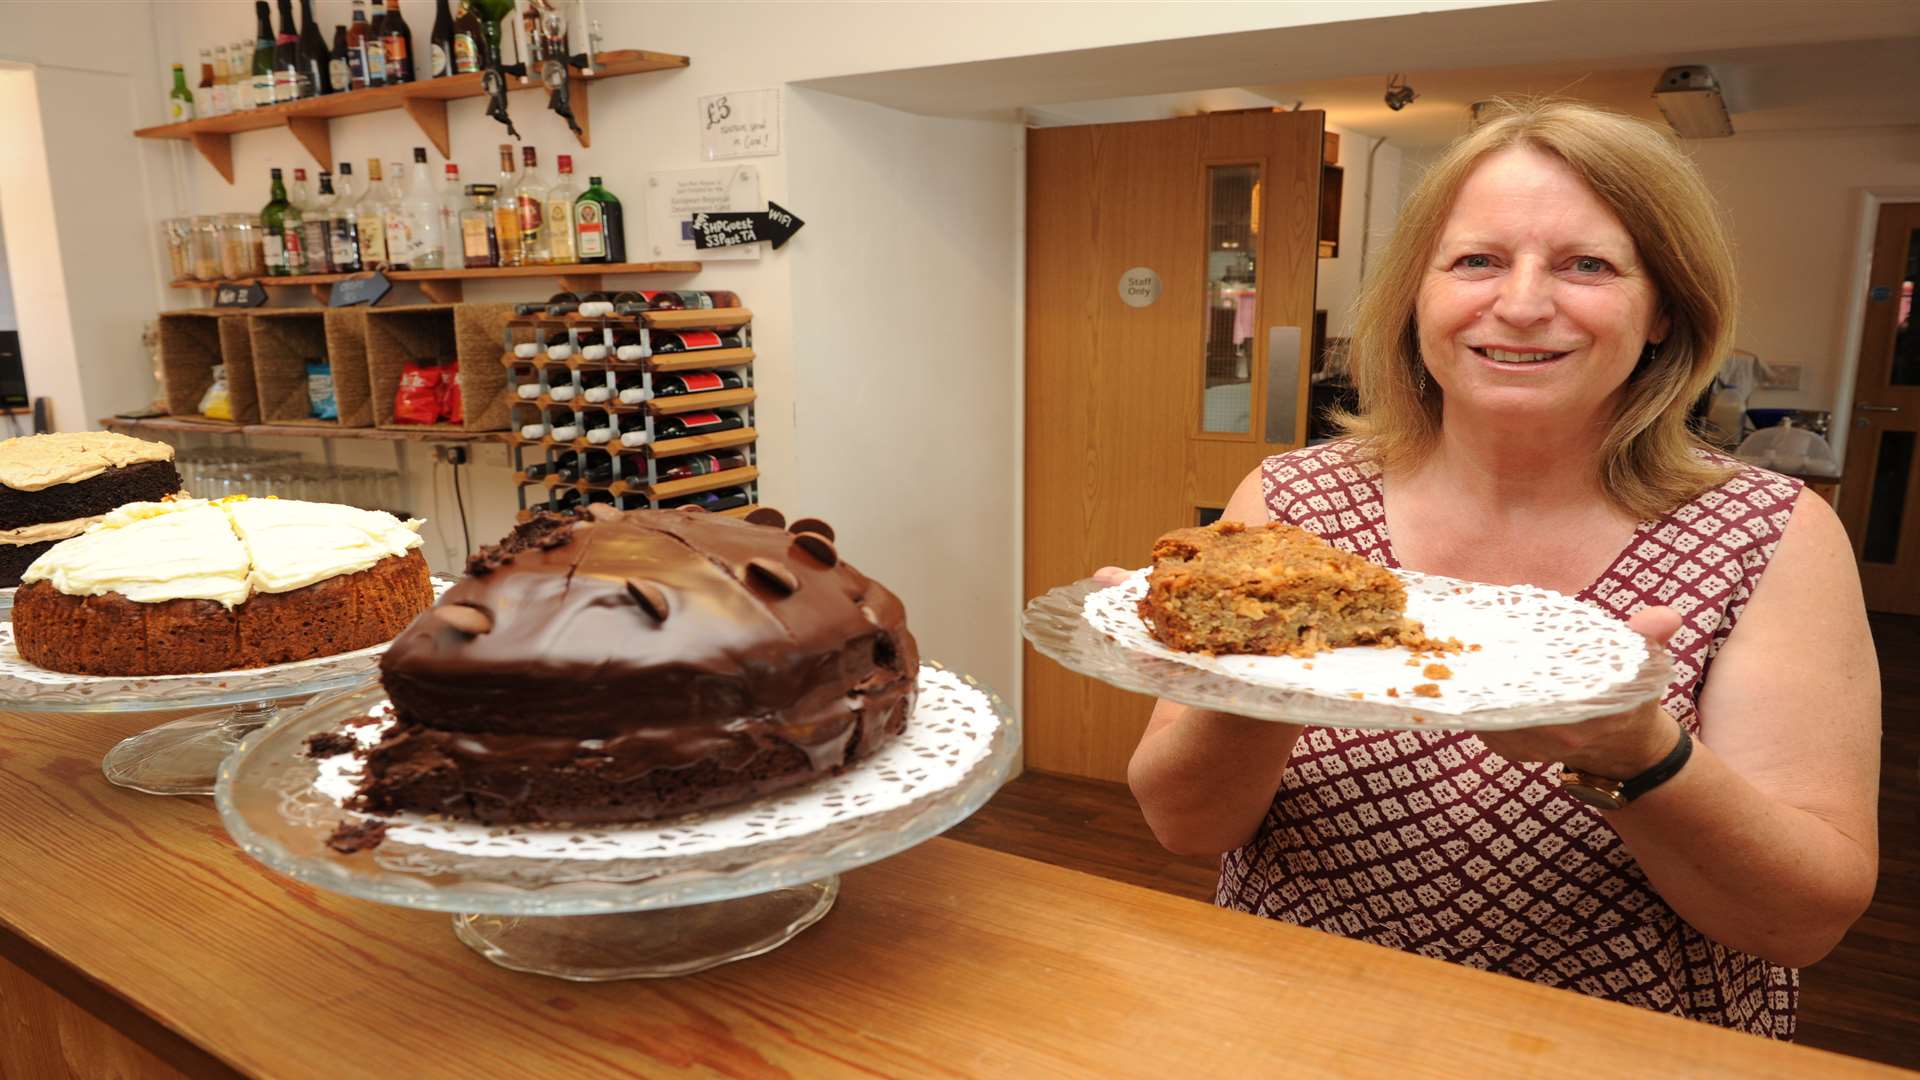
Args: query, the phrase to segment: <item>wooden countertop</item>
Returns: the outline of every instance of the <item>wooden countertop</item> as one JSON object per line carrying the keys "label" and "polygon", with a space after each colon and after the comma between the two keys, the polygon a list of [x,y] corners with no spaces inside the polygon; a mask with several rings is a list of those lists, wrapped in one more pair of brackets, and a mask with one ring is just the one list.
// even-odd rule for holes
{"label": "wooden countertop", "polygon": [[108,786],[97,765],[109,746],[159,717],[0,715],[0,1075],[192,1075],[295,1077],[1006,1075],[1348,1075],[1532,1077],[1602,1070],[1640,1076],[1897,1076],[1898,1070],[1743,1035],[1346,940],[942,839],[846,875],[838,905],[821,923],[771,954],[675,981],[576,984],[498,969],[454,940],[447,915],[392,908],[326,893],[281,877],[243,856],[225,835],[208,800],[148,796]]}

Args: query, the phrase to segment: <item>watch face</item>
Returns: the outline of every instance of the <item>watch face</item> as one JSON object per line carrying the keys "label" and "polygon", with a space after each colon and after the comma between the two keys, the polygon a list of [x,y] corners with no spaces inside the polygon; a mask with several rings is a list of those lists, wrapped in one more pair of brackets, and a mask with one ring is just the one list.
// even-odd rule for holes
{"label": "watch face", "polygon": [[1561,786],[1563,791],[1580,802],[1604,810],[1613,810],[1622,808],[1627,803],[1619,794],[1615,786],[1602,787],[1573,778],[1563,776]]}

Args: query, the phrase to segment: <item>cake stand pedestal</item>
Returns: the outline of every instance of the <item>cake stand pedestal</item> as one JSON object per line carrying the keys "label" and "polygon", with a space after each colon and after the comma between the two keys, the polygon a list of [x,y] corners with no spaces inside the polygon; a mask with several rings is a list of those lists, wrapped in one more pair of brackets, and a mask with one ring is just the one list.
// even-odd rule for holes
{"label": "cake stand pedestal", "polygon": [[[968,817],[1007,780],[1019,758],[1020,725],[1000,699],[967,677],[929,663],[919,673],[917,702],[904,734],[842,774],[749,802],[656,822],[614,826],[489,826],[414,815],[378,819],[342,808],[360,768],[349,753],[315,761],[304,749],[309,736],[344,731],[367,745],[384,726],[385,695],[377,685],[330,695],[249,736],[221,766],[215,796],[224,824],[245,852],[279,872],[326,889],[394,905],[453,913],[453,933],[482,956],[503,967],[580,982],[686,975],[773,950],[825,917],[839,893],[841,873],[916,845]],[[347,852],[328,846],[339,825],[384,821],[385,837],[372,849]]]}
{"label": "cake stand pedestal", "polygon": [[[202,674],[155,676],[87,676],[48,671],[23,660],[14,644],[11,618],[0,622],[0,700],[23,711],[57,713],[144,713],[190,709],[206,710],[153,728],[119,742],[102,760],[104,777],[118,786],[161,795],[211,795],[219,765],[248,735],[276,719],[282,705],[296,704],[316,695],[356,686],[374,679],[387,643],[333,656],[261,668]],[[454,580],[437,575],[432,581],[436,599]]]}

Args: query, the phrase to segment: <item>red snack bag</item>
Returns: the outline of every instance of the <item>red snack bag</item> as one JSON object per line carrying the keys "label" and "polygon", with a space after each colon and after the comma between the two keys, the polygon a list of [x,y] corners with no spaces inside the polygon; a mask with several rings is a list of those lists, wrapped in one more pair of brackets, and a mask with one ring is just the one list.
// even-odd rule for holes
{"label": "red snack bag", "polygon": [[463,400],[458,377],[459,364],[457,358],[444,363],[440,369],[442,376],[438,409],[440,421],[444,423],[463,424]]}
{"label": "red snack bag", "polygon": [[439,367],[426,365],[410,360],[404,366],[397,385],[394,402],[394,422],[433,424],[440,415],[443,373]]}

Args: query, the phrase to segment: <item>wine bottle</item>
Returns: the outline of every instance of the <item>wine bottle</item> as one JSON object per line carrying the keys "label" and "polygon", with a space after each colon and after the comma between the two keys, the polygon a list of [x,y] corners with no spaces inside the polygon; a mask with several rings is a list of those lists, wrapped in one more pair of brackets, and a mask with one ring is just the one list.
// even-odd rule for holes
{"label": "wine bottle", "polygon": [[330,94],[347,88],[344,84],[336,85],[332,78],[329,49],[311,12],[311,0],[301,0],[301,29],[297,48],[302,74],[312,88],[308,96]]}
{"label": "wine bottle", "polygon": [[716,452],[685,455],[663,459],[657,463],[657,476],[662,481],[688,478],[746,467],[749,463],[745,450],[736,449]]}
{"label": "wine bottle", "polygon": [[607,342],[607,334],[604,329],[588,329],[581,331],[579,356],[582,361],[598,363],[607,361],[611,349]]}
{"label": "wine bottle", "polygon": [[586,442],[593,445],[604,445],[610,442],[617,431],[610,416],[603,411],[595,410],[587,415],[584,421]]}
{"label": "wine bottle", "polygon": [[572,371],[563,366],[549,368],[546,372],[546,378],[549,386],[548,395],[554,401],[563,402],[572,400],[576,395],[576,388],[574,384]]}
{"label": "wine bottle", "polygon": [[744,346],[738,332],[692,331],[667,331],[655,330],[648,333],[649,343],[652,355],[674,354],[719,349],[736,349]]}
{"label": "wine bottle", "polygon": [[[532,340],[515,343],[514,352],[516,357],[526,359],[537,357],[543,352],[548,352],[552,359],[563,360],[571,353],[569,332],[564,329],[546,331]],[[560,356],[551,356],[551,350],[557,348],[561,350]]]}
{"label": "wine bottle", "polygon": [[558,476],[561,468],[576,456],[576,451],[566,451],[550,462],[538,462],[528,465],[523,471],[524,478],[529,481],[540,480],[550,475]]}
{"label": "wine bottle", "polygon": [[261,222],[264,259],[270,276],[286,276],[290,274],[286,258],[285,235],[285,218],[289,205],[281,168],[272,168],[271,172],[270,199],[261,212]]}
{"label": "wine bottle", "polygon": [[688,413],[658,418],[655,424],[655,435],[662,441],[743,428],[746,422],[739,413],[727,411],[709,411]]}
{"label": "wine bottle", "polygon": [[729,488],[715,491],[697,493],[664,500],[660,504],[660,509],[674,509],[684,506],[697,505],[711,512],[733,509],[751,504],[751,499],[744,488]]}
{"label": "wine bottle", "polygon": [[638,291],[622,293],[615,297],[615,313],[625,315],[654,311],[724,308],[740,306],[737,294],[727,291]]}
{"label": "wine bottle", "polygon": [[632,405],[640,404],[650,399],[652,395],[645,386],[643,374],[638,373],[622,373],[616,376],[617,399],[621,404]]}
{"label": "wine bottle", "polygon": [[571,442],[581,435],[581,423],[580,416],[570,410],[552,410],[547,418],[553,440],[560,442]]}
{"label": "wine bottle", "polygon": [[744,378],[738,370],[662,374],[655,377],[653,388],[654,397],[670,397],[744,387]]}
{"label": "wine bottle", "polygon": [[652,353],[647,341],[650,335],[648,331],[623,328],[618,328],[614,331],[612,344],[615,359],[620,362],[633,363],[644,359]]}
{"label": "wine bottle", "polygon": [[281,29],[275,40],[273,67],[274,102],[278,103],[297,100],[312,94],[310,81],[305,78],[300,62],[298,28],[293,17],[290,0],[278,0],[278,5]]}
{"label": "wine bottle", "polygon": [[553,295],[543,302],[523,302],[515,305],[515,315],[526,316],[541,312],[551,315],[561,315],[576,309],[580,300],[573,292],[560,292]]}
{"label": "wine bottle", "polygon": [[329,81],[334,93],[350,89],[354,84],[352,58],[347,35],[347,27],[343,25],[336,25],[332,46],[328,58]]}
{"label": "wine bottle", "polygon": [[430,38],[430,61],[429,78],[437,78],[453,74],[455,54],[454,39],[454,19],[447,0],[436,0],[436,15]]}
{"label": "wine bottle", "polygon": [[250,72],[253,102],[256,108],[271,106],[275,100],[274,64],[276,47],[276,37],[273,33],[267,0],[255,0],[257,27]]}

